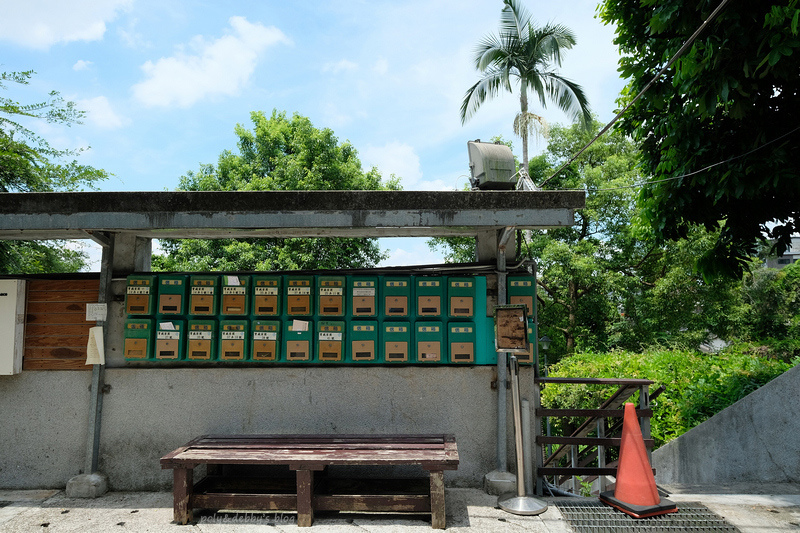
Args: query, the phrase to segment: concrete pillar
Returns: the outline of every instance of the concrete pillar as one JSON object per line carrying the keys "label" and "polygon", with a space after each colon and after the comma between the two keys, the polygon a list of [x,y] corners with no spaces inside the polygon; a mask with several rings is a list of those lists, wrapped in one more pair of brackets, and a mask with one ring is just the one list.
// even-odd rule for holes
{"label": "concrete pillar", "polygon": [[134,272],[146,272],[151,271],[152,239],[140,237],[131,234],[119,233],[115,237],[115,241],[113,259],[113,265],[112,269],[115,277],[126,276]]}

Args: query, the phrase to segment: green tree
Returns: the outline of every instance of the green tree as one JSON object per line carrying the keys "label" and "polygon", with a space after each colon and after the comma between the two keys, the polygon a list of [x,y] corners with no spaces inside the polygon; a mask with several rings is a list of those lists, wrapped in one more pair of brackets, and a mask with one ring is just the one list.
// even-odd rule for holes
{"label": "green tree", "polygon": [[522,169],[528,170],[528,136],[544,124],[542,117],[529,112],[528,97],[529,90],[538,97],[541,105],[545,109],[548,99],[576,119],[590,125],[592,119],[587,100],[581,87],[572,81],[559,75],[553,68],[561,65],[563,52],[573,46],[576,41],[572,32],[565,26],[550,24],[538,28],[519,0],[504,0],[499,33],[486,36],[476,47],[475,66],[482,76],[465,94],[461,107],[462,125],[480,108],[485,101],[495,97],[502,91],[512,92],[511,77],[519,84],[520,112],[514,120],[514,131],[522,138]]}
{"label": "green tree", "polygon": [[[295,113],[290,119],[282,112],[273,111],[269,118],[262,112],[251,112],[252,131],[239,124],[235,129],[238,140],[238,153],[223,150],[216,165],[203,164],[198,172],[189,172],[180,179],[179,190],[196,191],[275,190],[399,190],[398,179],[394,177],[384,184],[376,168],[364,172],[354,147],[348,143],[339,143],[331,129],[316,129],[308,118]],[[162,240],[164,255],[153,255],[154,270],[185,271],[221,270],[226,271],[322,269],[355,268],[374,266],[385,257],[375,239],[323,238],[268,238],[264,239]]]}
{"label": "green tree", "polygon": [[[685,238],[694,226],[718,233],[714,246],[700,256],[697,267],[707,276],[724,275],[739,278],[757,249],[758,240],[767,237],[777,239],[777,251],[782,254],[799,226],[800,136],[800,85],[797,80],[800,69],[800,8],[797,0],[761,1],[731,0],[679,59],[622,117],[619,127],[641,144],[641,171],[654,182],[640,193],[641,215],[661,240]],[[616,24],[616,42],[624,56],[620,61],[620,72],[630,80],[620,103],[628,103],[639,93],[710,15],[719,2],[715,0],[671,0],[632,2],[602,1],[599,16],[607,23]]]}
{"label": "green tree", "polygon": [[[75,158],[84,150],[63,150],[52,147],[46,140],[24,124],[41,121],[66,126],[80,123],[85,113],[77,109],[75,102],[66,101],[54,90],[46,101],[25,104],[0,95],[0,192],[34,192],[71,191],[86,187],[92,188],[97,181],[107,178],[107,172],[79,164]],[[0,273],[72,272],[84,266],[86,257],[81,251],[68,249],[63,241],[42,242],[26,241],[0,241]],[[0,89],[8,90],[8,84],[27,85],[34,73],[30,71],[0,73]]]}

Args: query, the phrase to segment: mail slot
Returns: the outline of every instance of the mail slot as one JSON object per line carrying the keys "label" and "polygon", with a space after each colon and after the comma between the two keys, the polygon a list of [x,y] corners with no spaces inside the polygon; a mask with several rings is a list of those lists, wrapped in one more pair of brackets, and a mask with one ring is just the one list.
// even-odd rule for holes
{"label": "mail slot", "polygon": [[279,276],[252,276],[253,292],[253,305],[252,314],[259,317],[274,316],[279,316],[281,312],[281,302],[282,278]]}
{"label": "mail slot", "polygon": [[416,322],[415,327],[416,361],[420,363],[440,363],[444,362],[443,356],[444,338],[444,329],[441,322]]}
{"label": "mail slot", "polygon": [[125,301],[126,313],[129,315],[154,315],[155,311],[156,291],[155,276],[149,275],[132,275],[127,278],[126,296]]}
{"label": "mail slot", "polygon": [[378,336],[378,325],[377,321],[354,321],[350,323],[349,332],[350,354],[349,359],[354,362],[377,362]]}
{"label": "mail slot", "polygon": [[200,316],[214,316],[217,314],[218,302],[219,276],[214,276],[192,275],[190,278],[190,291],[189,314]]}
{"label": "mail slot", "polygon": [[384,322],[383,327],[384,359],[387,362],[409,362],[409,349],[411,345],[411,328],[409,323],[405,322]]}
{"label": "mail slot", "polygon": [[345,315],[345,277],[319,276],[317,279],[317,312],[319,316],[332,317],[340,317]]}
{"label": "mail slot", "polygon": [[244,361],[247,359],[248,333],[249,322],[246,320],[221,320],[220,325],[219,360],[224,361]]}
{"label": "mail slot", "polygon": [[160,275],[158,278],[158,314],[165,315],[182,315],[186,314],[186,310],[187,300],[186,296],[187,286],[187,278],[183,275]]}
{"label": "mail slot", "polygon": [[465,323],[452,323],[448,324],[448,337],[450,362],[455,363],[475,363],[475,327],[473,323],[463,322]]}
{"label": "mail slot", "polygon": [[527,309],[527,317],[534,317],[534,304],[536,295],[535,291],[536,287],[535,277],[527,275],[508,275],[507,282],[509,303],[514,304],[525,305]]}
{"label": "mail slot", "polygon": [[383,277],[384,315],[390,317],[409,317],[409,305],[412,301],[412,286],[410,277]]}
{"label": "mail slot", "polygon": [[250,311],[249,296],[250,290],[250,276],[226,275],[221,276],[222,288],[221,307],[220,314],[223,316],[241,316],[248,315]]}
{"label": "mail slot", "polygon": [[285,345],[284,352],[286,361],[293,362],[308,362],[312,360],[313,356],[312,352],[313,336],[313,322],[304,320],[289,320],[284,323],[283,337]]}
{"label": "mail slot", "polygon": [[125,324],[123,349],[126,360],[147,360],[152,358],[153,342],[153,319],[126,319]]}
{"label": "mail slot", "polygon": [[416,298],[417,304],[416,311],[417,317],[438,318],[443,317],[442,306],[445,299],[445,283],[443,277],[420,277],[416,279]]}
{"label": "mail slot", "polygon": [[318,361],[330,361],[339,362],[343,361],[345,354],[345,344],[344,339],[345,323],[340,321],[321,321],[317,323],[317,336],[318,340],[317,357]]}
{"label": "mail slot", "polygon": [[285,288],[286,292],[286,315],[291,316],[309,316],[313,314],[312,301],[313,276],[290,276],[286,278],[286,284]]}
{"label": "mail slot", "polygon": [[188,343],[186,359],[194,361],[209,361],[217,358],[218,332],[218,323],[214,320],[188,320],[187,326],[188,330]]}
{"label": "mail slot", "polygon": [[252,338],[251,351],[251,357],[253,361],[278,361],[280,321],[271,321],[253,320],[251,327],[251,334]]}
{"label": "mail slot", "polygon": [[468,277],[450,277],[448,280],[448,299],[449,317],[454,318],[470,318],[474,317],[475,297],[475,282],[474,278]]}
{"label": "mail slot", "polygon": [[378,277],[360,277],[354,276],[348,278],[349,282],[349,290],[351,297],[350,301],[351,303],[350,315],[354,317],[376,317],[378,312],[377,304],[378,302]]}
{"label": "mail slot", "polygon": [[160,360],[181,360],[185,359],[184,355],[185,343],[186,321],[182,320],[159,320],[157,323],[155,353],[155,359]]}

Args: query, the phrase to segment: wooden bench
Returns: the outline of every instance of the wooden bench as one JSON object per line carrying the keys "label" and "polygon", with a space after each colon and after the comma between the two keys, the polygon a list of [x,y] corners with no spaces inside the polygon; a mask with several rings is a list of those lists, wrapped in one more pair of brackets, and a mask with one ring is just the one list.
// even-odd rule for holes
{"label": "wooden bench", "polygon": [[[431,513],[432,528],[445,529],[445,507],[443,471],[457,469],[459,460],[455,438],[451,435],[208,435],[197,438],[161,458],[161,469],[173,469],[174,519],[179,525],[193,521],[192,509],[212,509],[297,511],[298,527],[311,526],[315,511],[346,511],[408,512]],[[323,475],[327,466],[358,466],[420,465],[429,475],[423,485],[423,490],[416,490],[408,480],[368,480],[367,484],[344,483]],[[246,479],[220,475],[221,465],[284,465],[296,473],[296,481],[281,487],[277,480],[250,478]],[[209,465],[207,477],[196,484],[192,481],[194,468],[202,464]]]}

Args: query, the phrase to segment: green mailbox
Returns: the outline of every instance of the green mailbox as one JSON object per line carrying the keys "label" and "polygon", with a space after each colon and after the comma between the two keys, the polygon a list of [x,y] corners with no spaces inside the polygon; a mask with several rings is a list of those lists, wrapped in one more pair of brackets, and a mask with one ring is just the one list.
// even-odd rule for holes
{"label": "green mailbox", "polygon": [[384,306],[383,313],[385,317],[400,318],[408,318],[410,315],[410,306],[412,303],[412,289],[411,278],[407,276],[403,277],[394,276],[390,277],[383,277],[383,292]]}
{"label": "green mailbox", "polygon": [[189,314],[196,316],[213,316],[217,315],[219,291],[219,276],[197,275],[191,275],[190,280]]}
{"label": "green mailbox", "polygon": [[249,321],[245,320],[221,320],[219,324],[220,339],[219,346],[219,355],[218,359],[221,361],[236,361],[240,362],[248,359],[248,337]]}
{"label": "green mailbox", "polygon": [[317,358],[319,361],[332,362],[342,362],[346,356],[345,333],[345,323],[341,321],[321,321],[317,323],[317,336],[318,340],[317,349]]}
{"label": "green mailbox", "polygon": [[155,283],[156,277],[152,275],[129,275],[127,281],[125,303],[126,313],[129,315],[154,315],[156,307],[156,285]]}
{"label": "green mailbox", "polygon": [[123,349],[126,360],[134,361],[139,360],[148,360],[152,358],[153,350],[153,319],[127,319],[125,323]]}
{"label": "green mailbox", "polygon": [[279,276],[252,276],[253,294],[253,304],[252,315],[259,317],[275,317],[280,316],[281,310],[282,278]]}
{"label": "green mailbox", "polygon": [[193,361],[210,361],[217,358],[218,333],[218,326],[216,320],[194,320],[190,319],[187,324],[188,332],[188,345],[186,359]]}
{"label": "green mailbox", "polygon": [[416,315],[419,317],[432,318],[441,318],[443,315],[442,310],[445,299],[445,278],[436,276],[438,277],[417,277],[415,289],[416,293]]}
{"label": "green mailbox", "polygon": [[507,278],[508,300],[509,304],[526,305],[527,317],[534,317],[534,306],[536,295],[535,291],[536,287],[535,277],[530,275],[509,275]]}
{"label": "green mailbox", "polygon": [[286,309],[285,314],[290,317],[303,316],[311,316],[313,313],[313,307],[312,292],[314,281],[314,276],[287,276],[285,280],[285,295]]}
{"label": "green mailbox", "polygon": [[186,320],[158,320],[156,327],[155,360],[185,360],[184,352],[186,344],[185,340],[186,330]]}
{"label": "green mailbox", "polygon": [[515,354],[520,364],[530,364],[534,363],[534,346],[536,342],[537,344],[536,326],[532,319],[529,318],[527,322],[527,331],[529,346],[526,353],[519,353]]}
{"label": "green mailbox", "polygon": [[250,312],[250,305],[249,301],[250,295],[250,276],[228,275],[223,275],[221,278],[222,290],[220,315],[225,316],[247,316]]}
{"label": "green mailbox", "polygon": [[251,359],[254,361],[273,362],[278,360],[280,344],[280,321],[253,320],[251,326],[251,335],[252,339],[251,348]]}
{"label": "green mailbox", "polygon": [[470,322],[452,322],[448,324],[449,359],[451,363],[466,363],[471,364],[475,362],[476,329],[474,323]]}
{"label": "green mailbox", "polygon": [[423,363],[442,363],[447,360],[443,357],[445,344],[444,339],[444,328],[442,322],[415,322],[416,362]]}
{"label": "green mailbox", "polygon": [[448,277],[448,316],[451,318],[473,318],[475,315],[476,287],[475,278],[471,277]]}
{"label": "green mailbox", "polygon": [[345,314],[345,276],[319,276],[317,279],[317,312],[320,317],[343,317]]}
{"label": "green mailbox", "polygon": [[348,276],[348,283],[350,298],[350,316],[362,318],[373,317],[377,317],[378,311],[378,277]]}
{"label": "green mailbox", "polygon": [[407,322],[383,322],[383,329],[384,362],[409,362],[409,354],[412,340],[411,339],[412,335],[411,324]]}
{"label": "green mailbox", "polygon": [[349,355],[349,360],[355,362],[377,362],[378,358],[379,336],[378,321],[351,321],[348,332],[350,352]]}
{"label": "green mailbox", "polygon": [[185,315],[187,307],[187,277],[184,275],[159,275],[157,279],[158,292],[157,307],[157,313],[160,315]]}
{"label": "green mailbox", "polygon": [[310,362],[313,358],[313,324],[311,321],[295,319],[284,321],[283,337],[285,360],[288,362]]}

